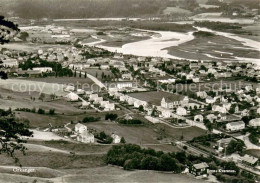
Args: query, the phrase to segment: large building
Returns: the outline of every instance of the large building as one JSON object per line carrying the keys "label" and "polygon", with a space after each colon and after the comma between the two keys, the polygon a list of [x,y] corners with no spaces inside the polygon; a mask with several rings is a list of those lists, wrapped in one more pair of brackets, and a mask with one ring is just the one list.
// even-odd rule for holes
{"label": "large building", "polygon": [[189,97],[180,95],[174,94],[170,96],[165,98],[165,97],[162,98],[161,103],[161,107],[168,108],[166,109],[171,109],[175,108],[179,106],[183,106],[188,105],[189,101]]}

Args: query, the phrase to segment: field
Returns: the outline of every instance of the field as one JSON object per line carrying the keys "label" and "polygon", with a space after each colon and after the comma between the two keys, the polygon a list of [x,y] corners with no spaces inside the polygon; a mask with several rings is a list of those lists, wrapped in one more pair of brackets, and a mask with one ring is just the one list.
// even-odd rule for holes
{"label": "field", "polygon": [[100,132],[100,131],[104,131],[106,134],[110,134],[114,133],[122,137],[122,135],[125,139],[127,143],[131,143],[140,145],[141,144],[157,144],[159,143],[156,139],[158,135],[153,129],[147,126],[136,126],[124,125],[120,125],[116,123],[112,122],[96,122],[94,123],[89,123],[87,124],[88,128],[94,129]]}
{"label": "field", "polygon": [[174,14],[179,14],[190,15],[191,13],[191,11],[177,7],[168,7],[164,10],[163,11],[164,16],[165,15]]}
{"label": "field", "polygon": [[84,88],[85,90],[89,90],[94,83],[91,79],[87,78],[84,78],[84,72],[82,72],[82,77],[80,78],[77,74],[77,77],[54,77],[36,78],[30,78],[27,80],[39,82],[43,82],[51,84],[59,84],[59,86],[64,87],[62,86],[71,85],[76,87],[74,88]]}
{"label": "field", "polygon": [[[8,109],[10,108],[14,109],[21,108],[27,108],[31,109],[36,108],[36,109],[41,108],[47,111],[48,113],[49,109],[55,109],[55,112],[61,114],[63,113],[68,114],[82,113],[84,112],[76,107],[77,103],[70,103],[66,101],[63,97],[59,97],[52,101],[49,95],[45,95],[43,99],[43,101],[39,99],[40,95],[38,92],[30,92],[32,93],[26,92],[15,92],[11,90],[0,88],[1,95],[0,100],[0,108],[4,109]],[[33,101],[32,98],[36,98]]]}
{"label": "field", "polygon": [[57,96],[63,96],[67,95],[67,93],[63,91],[63,85],[52,83],[40,82],[36,82],[38,81],[33,82],[29,80],[19,79],[9,79],[5,80],[1,80],[0,84],[0,88],[2,88],[10,90],[17,92],[29,92],[27,93],[34,92],[39,92],[47,94],[54,94]]}
{"label": "field", "polygon": [[[91,168],[103,165],[104,167],[104,155],[71,155],[62,153],[52,152],[27,152],[25,157],[21,154],[17,154],[18,159],[19,158],[20,162],[23,166],[32,167],[45,167],[54,169],[65,168],[63,169],[74,168]],[[14,160],[5,156],[6,155],[0,155],[1,159],[0,162],[2,166],[9,166],[14,165]]]}
{"label": "field", "polygon": [[155,105],[160,105],[161,101],[163,97],[168,97],[173,96],[173,94],[165,92],[159,91],[154,91],[150,92],[142,92],[129,94],[129,96],[142,100],[149,102],[150,102]]}
{"label": "field", "polygon": [[152,171],[140,171],[142,170],[134,171],[125,171],[120,168],[111,166],[104,166],[100,167],[94,168],[70,169],[64,170],[57,172],[53,171],[52,174],[60,175],[62,172],[63,176],[55,178],[38,178],[34,177],[22,176],[15,174],[10,174],[4,173],[0,173],[0,182],[11,183],[32,182],[35,180],[40,183],[50,183],[48,182],[58,183],[62,182],[67,183],[82,183],[86,182],[101,183],[114,183],[119,182],[123,183],[136,182],[156,182],[173,183],[171,182],[188,183],[192,182],[195,183],[201,183],[206,181],[198,180],[191,176],[187,175],[180,175],[169,173],[164,173]]}
{"label": "field", "polygon": [[181,128],[170,128],[167,126],[163,124],[156,124],[157,128],[164,132],[162,133],[169,138],[172,138],[178,140],[183,136],[183,140],[188,141],[194,138],[195,137],[199,136],[204,135],[207,133],[206,131],[201,129],[197,127]]}

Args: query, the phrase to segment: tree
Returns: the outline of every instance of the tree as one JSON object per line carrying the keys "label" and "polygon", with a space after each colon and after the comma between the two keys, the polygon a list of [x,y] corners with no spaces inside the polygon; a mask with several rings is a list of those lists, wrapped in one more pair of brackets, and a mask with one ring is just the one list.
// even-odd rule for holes
{"label": "tree", "polygon": [[4,44],[10,42],[10,38],[11,39],[20,31],[17,24],[14,24],[13,22],[5,20],[4,17],[5,16],[0,16],[0,24],[1,28],[0,33],[0,44]]}
{"label": "tree", "polygon": [[143,112],[144,110],[144,109],[143,105],[140,105],[138,109],[139,111]]}
{"label": "tree", "polygon": [[21,32],[19,38],[24,41],[26,41],[29,36],[30,35],[26,32]]}
{"label": "tree", "polygon": [[124,137],[122,137],[120,141],[120,143],[121,143],[125,144],[126,142]]}
{"label": "tree", "polygon": [[44,110],[40,108],[38,110],[38,114],[45,114],[45,110]]}
{"label": "tree", "polygon": [[[32,132],[28,130],[27,125],[28,124],[24,124],[16,122],[14,118],[11,116],[13,115],[11,111],[3,111],[2,109],[2,113],[0,110],[0,154],[4,153],[13,158],[17,164],[20,160],[15,156],[15,152],[18,151],[22,152],[24,155],[26,149],[23,143],[24,143],[28,142],[21,137],[28,137],[32,136]],[[6,116],[10,116],[8,118],[4,117]]]}
{"label": "tree", "polygon": [[81,78],[82,75],[81,72],[80,70],[79,77]]}
{"label": "tree", "polygon": [[87,73],[85,72],[84,78],[87,78]]}
{"label": "tree", "polygon": [[49,112],[50,115],[55,115],[55,109],[50,109]]}
{"label": "tree", "polygon": [[236,152],[242,152],[243,148],[245,145],[243,141],[239,140],[235,141],[236,140],[232,140],[228,145],[226,149],[226,153],[229,155]]}
{"label": "tree", "polygon": [[[4,44],[10,42],[11,39],[16,36],[16,34],[20,31],[17,24],[15,24],[12,22],[4,19],[4,16],[0,16],[0,28],[1,26],[0,33],[0,44]],[[1,71],[0,72],[0,78],[3,79],[8,79],[8,75],[5,72]],[[1,64],[0,62],[0,66],[1,68]]]}
{"label": "tree", "polygon": [[[14,118],[13,117],[14,115],[11,110],[9,110],[5,111],[0,109],[0,154],[4,153],[10,156],[14,159],[16,163],[20,160],[15,156],[15,152],[18,151],[22,152],[24,155],[26,149],[24,145],[27,141],[22,138],[23,137],[28,137],[32,136],[33,132],[29,131],[27,127],[25,127],[29,125],[16,122]],[[3,16],[0,16],[0,27],[1,25],[0,34],[0,44],[4,44],[9,42],[12,37],[13,37],[20,31],[17,25],[12,22],[6,20],[5,21]],[[1,79],[7,79],[7,75],[6,73],[1,71],[0,74]],[[4,117],[9,117],[7,118]]]}
{"label": "tree", "polygon": [[43,101],[45,97],[45,94],[43,93],[41,93],[39,97],[39,100]]}
{"label": "tree", "polygon": [[56,96],[55,94],[51,94],[50,96],[51,100],[53,100],[57,97]]}

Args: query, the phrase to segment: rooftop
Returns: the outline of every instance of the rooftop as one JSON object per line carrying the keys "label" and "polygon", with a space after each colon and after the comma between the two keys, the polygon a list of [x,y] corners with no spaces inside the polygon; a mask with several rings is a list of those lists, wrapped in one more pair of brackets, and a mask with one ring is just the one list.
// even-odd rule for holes
{"label": "rooftop", "polygon": [[202,163],[192,165],[197,169],[209,168],[207,167],[209,167],[207,163],[204,162]]}

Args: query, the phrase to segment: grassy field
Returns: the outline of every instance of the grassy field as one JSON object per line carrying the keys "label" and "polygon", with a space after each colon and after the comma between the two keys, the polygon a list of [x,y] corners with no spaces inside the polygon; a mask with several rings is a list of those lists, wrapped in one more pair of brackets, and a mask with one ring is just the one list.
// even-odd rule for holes
{"label": "grassy field", "polygon": [[[62,172],[65,175],[54,178],[40,178],[25,176],[18,175],[11,172],[13,174],[0,173],[0,182],[11,183],[32,182],[35,180],[40,183],[50,183],[48,182],[59,183],[61,182],[66,183],[83,183],[87,182],[100,183],[116,183],[143,182],[160,183],[158,182],[169,183],[175,182],[182,183],[191,183],[189,182],[198,183],[202,183],[206,181],[196,179],[192,176],[183,174],[183,175],[178,174],[166,173],[151,171],[144,171],[140,170],[136,171],[125,171],[121,168],[109,166],[102,166],[102,167],[82,169],[66,169],[68,170],[63,169]],[[60,171],[56,174],[60,174],[61,170]],[[55,174],[55,171],[51,172]]]}
{"label": "grassy field", "polygon": [[[63,168],[63,169],[74,168],[91,168],[99,166],[104,166],[104,155],[68,155],[63,153],[51,152],[27,152],[25,157],[21,154],[17,154],[18,159],[19,157],[20,162],[23,166],[30,167],[45,167],[54,169],[58,169]],[[3,166],[9,166],[14,165],[14,163],[13,159],[4,155],[0,155],[0,164]]]}
{"label": "grassy field", "polygon": [[173,96],[173,94],[165,92],[159,91],[154,91],[150,92],[142,92],[129,94],[129,96],[142,100],[149,102],[150,102],[155,105],[160,105],[161,101],[163,97],[168,97]]}
{"label": "grassy field", "polygon": [[58,149],[70,152],[74,152],[77,154],[88,154],[95,153],[100,154],[104,153],[104,154],[113,146],[111,145],[103,145],[87,144],[75,143],[67,141],[35,141],[29,140],[28,143],[33,144],[40,145],[44,146]]}
{"label": "grassy field", "polygon": [[191,11],[177,7],[167,7],[167,8],[163,10],[163,14],[166,15],[173,14],[177,14],[190,15],[191,13]]}
{"label": "grassy field", "polygon": [[[27,108],[31,109],[36,108],[36,109],[41,108],[48,112],[50,108],[51,109],[55,109],[55,112],[58,113],[63,114],[61,113],[68,114],[83,113],[83,110],[81,110],[76,107],[76,103],[70,103],[66,101],[63,97],[59,97],[52,101],[49,95],[45,95],[43,101],[39,99],[40,95],[39,92],[30,92],[32,93],[26,92],[15,92],[8,89],[4,89],[0,87],[1,98],[0,99],[0,108],[4,109],[13,108],[11,109],[22,108]],[[36,98],[33,101],[32,98]]]}
{"label": "grassy field", "polygon": [[[90,86],[95,83],[90,79],[88,78],[84,78],[84,73],[82,73],[82,77],[81,78],[79,77],[55,77],[37,78],[30,78],[27,80],[39,82],[43,82],[47,83],[54,84],[68,85],[72,85],[79,88],[82,88],[82,86]],[[85,87],[83,87],[87,90],[89,88]]]}
{"label": "grassy field", "polygon": [[64,92],[63,89],[63,85],[55,83],[49,83],[45,82],[37,81],[32,82],[31,80],[21,79],[9,79],[5,80],[1,80],[0,84],[0,88],[11,90],[17,92],[29,92],[27,93],[34,92],[38,92],[48,94],[54,94],[58,96],[63,96],[67,95],[67,92]]}
{"label": "grassy field", "polygon": [[167,138],[172,138],[178,140],[183,136],[183,140],[188,141],[194,138],[195,137],[199,136],[204,135],[207,133],[206,131],[201,129],[197,127],[181,128],[170,128],[167,126],[163,124],[156,124],[157,129],[159,129],[163,135],[169,137]]}
{"label": "grassy field", "polygon": [[100,132],[103,131],[107,134],[111,134],[114,133],[122,137],[124,137],[127,143],[131,143],[140,145],[143,144],[157,144],[159,143],[156,138],[157,138],[158,134],[151,128],[148,126],[136,126],[124,125],[120,125],[116,123],[112,122],[96,122],[92,123],[89,123],[87,124],[88,128],[94,129]]}
{"label": "grassy field", "polygon": [[[112,72],[109,70],[105,70],[97,69],[93,68],[95,69],[90,68],[92,69],[87,69],[83,70],[85,71],[89,74],[93,76],[98,78],[100,81],[102,78],[102,73],[103,73],[108,76],[109,74],[112,78]],[[84,76],[84,72],[82,72],[83,74]]]}

